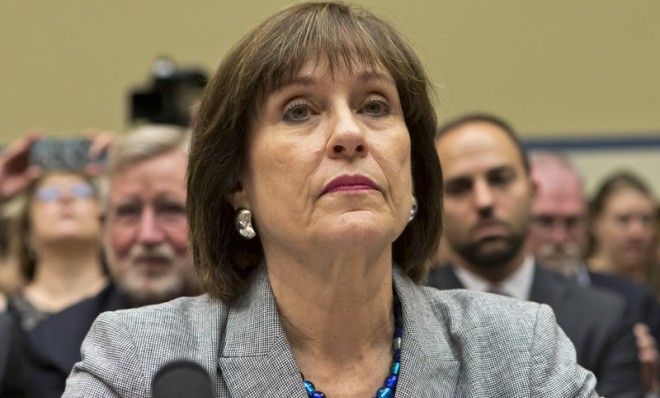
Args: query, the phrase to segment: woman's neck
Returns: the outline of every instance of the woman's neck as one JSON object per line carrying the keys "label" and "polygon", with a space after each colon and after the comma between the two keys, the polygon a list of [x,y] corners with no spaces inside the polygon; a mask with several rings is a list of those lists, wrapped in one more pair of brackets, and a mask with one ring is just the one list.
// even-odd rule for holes
{"label": "woman's neck", "polygon": [[390,251],[372,259],[343,258],[326,261],[299,262],[290,257],[268,256],[268,273],[284,329],[299,367],[307,379],[317,384],[318,389],[332,396],[372,395],[381,385],[387,375],[391,361],[394,318],[392,307],[392,268]]}
{"label": "woman's neck", "polygon": [[588,267],[593,271],[604,273],[615,273],[616,271],[614,267],[614,264],[610,262],[604,254],[598,251],[591,256],[586,260]]}
{"label": "woman's neck", "polygon": [[102,269],[100,258],[100,249],[98,245],[79,245],[75,250],[69,248],[41,247],[34,277],[25,288],[25,295],[30,303],[42,311],[51,312],[57,312],[85,298],[95,295],[107,285],[108,281]]}

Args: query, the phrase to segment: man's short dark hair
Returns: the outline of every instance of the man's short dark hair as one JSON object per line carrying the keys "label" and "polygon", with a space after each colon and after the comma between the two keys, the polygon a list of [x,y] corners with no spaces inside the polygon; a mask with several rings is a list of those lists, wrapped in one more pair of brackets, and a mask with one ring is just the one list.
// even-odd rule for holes
{"label": "man's short dark hair", "polygon": [[449,121],[440,127],[436,136],[436,142],[449,132],[470,124],[481,123],[486,123],[491,124],[501,129],[512,141],[516,147],[521,157],[525,171],[529,174],[530,170],[530,165],[526,150],[515,131],[510,124],[501,118],[491,114],[485,113],[469,113]]}

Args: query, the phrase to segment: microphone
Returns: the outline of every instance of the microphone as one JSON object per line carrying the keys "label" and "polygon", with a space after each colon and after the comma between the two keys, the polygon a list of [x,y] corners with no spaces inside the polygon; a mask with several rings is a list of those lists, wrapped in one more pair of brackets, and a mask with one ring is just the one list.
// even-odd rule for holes
{"label": "microphone", "polygon": [[209,375],[199,364],[186,360],[177,360],[169,363],[159,369],[152,381],[152,390],[154,398],[173,398],[177,397],[204,398],[214,398],[212,384]]}

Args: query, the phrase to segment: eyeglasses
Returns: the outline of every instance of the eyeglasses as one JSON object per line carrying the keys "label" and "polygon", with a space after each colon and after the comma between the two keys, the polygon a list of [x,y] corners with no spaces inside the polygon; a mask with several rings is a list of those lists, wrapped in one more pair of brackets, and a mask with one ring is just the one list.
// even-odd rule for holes
{"label": "eyeglasses", "polygon": [[533,218],[534,224],[539,228],[546,230],[552,230],[556,228],[562,228],[566,230],[571,232],[576,230],[584,225],[584,219],[579,216],[566,216],[566,217],[546,215],[538,215]]}
{"label": "eyeglasses", "polygon": [[86,199],[92,198],[95,196],[95,192],[91,185],[87,183],[80,183],[70,187],[67,191],[61,187],[55,186],[45,186],[38,189],[35,194],[35,199],[36,199],[42,202],[53,202],[58,200],[66,194],[73,198]]}

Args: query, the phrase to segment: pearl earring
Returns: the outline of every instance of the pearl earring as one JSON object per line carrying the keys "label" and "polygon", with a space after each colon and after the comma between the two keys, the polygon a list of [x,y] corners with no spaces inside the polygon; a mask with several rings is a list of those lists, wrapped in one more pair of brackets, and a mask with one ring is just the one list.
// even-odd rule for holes
{"label": "pearl earring", "polygon": [[418,210],[418,206],[417,201],[415,196],[413,194],[412,199],[412,205],[410,211],[408,222],[410,222],[414,219],[416,215]]}
{"label": "pearl earring", "polygon": [[241,209],[237,211],[236,220],[236,227],[239,233],[243,238],[248,239],[253,239],[256,235],[255,231],[252,224],[252,212],[247,209]]}

